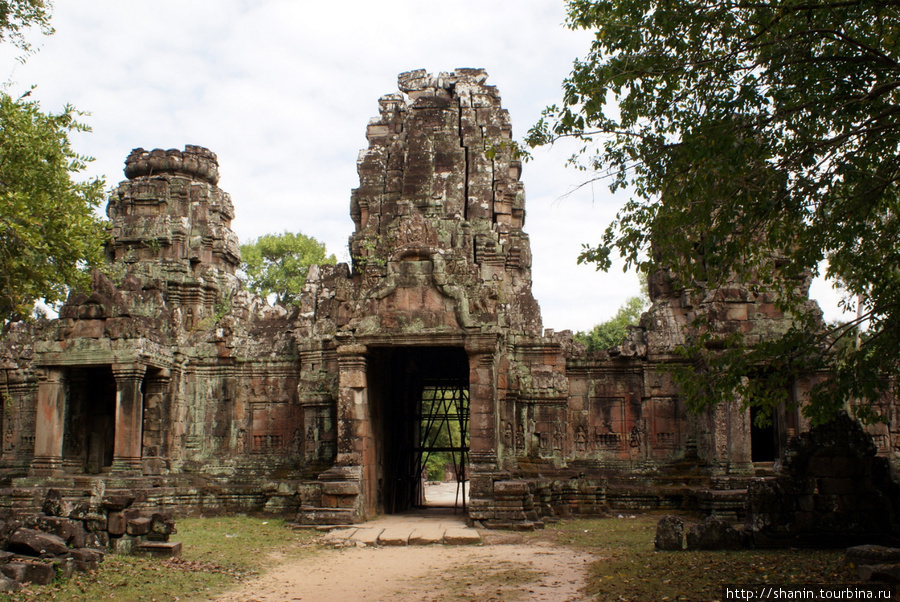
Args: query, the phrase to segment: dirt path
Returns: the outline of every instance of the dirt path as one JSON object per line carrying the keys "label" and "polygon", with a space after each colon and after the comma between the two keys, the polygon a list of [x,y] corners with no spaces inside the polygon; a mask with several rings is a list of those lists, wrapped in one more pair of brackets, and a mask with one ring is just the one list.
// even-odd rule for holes
{"label": "dirt path", "polygon": [[292,600],[315,601],[363,601],[530,600],[574,601],[586,599],[579,591],[584,585],[587,568],[594,556],[533,538],[491,535],[484,546],[463,546],[354,547],[339,549],[327,549],[310,558],[285,562],[262,576],[245,583],[238,589],[217,599],[228,601],[271,601]]}

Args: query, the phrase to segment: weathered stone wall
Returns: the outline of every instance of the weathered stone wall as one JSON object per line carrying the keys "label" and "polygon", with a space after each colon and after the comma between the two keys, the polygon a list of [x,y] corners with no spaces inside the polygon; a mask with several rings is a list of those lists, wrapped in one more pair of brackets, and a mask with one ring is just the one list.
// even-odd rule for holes
{"label": "weathered stone wall", "polygon": [[900,486],[892,480],[887,459],[876,455],[878,450],[872,439],[861,426],[844,414],[833,421],[801,434],[791,441],[785,453],[782,470],[777,476],[753,481],[748,489],[746,528],[757,545],[765,547],[811,546],[844,547],[866,543],[882,543],[894,545],[900,540]]}
{"label": "weathered stone wall", "polygon": [[[360,186],[351,193],[350,212],[356,228],[349,241],[352,265],[312,266],[298,308],[271,307],[243,289],[235,273],[240,262],[230,197],[218,187],[217,156],[206,149],[133,151],[107,211],[111,220],[110,269],[95,275],[90,292],[72,294],[56,320],[8,327],[0,344],[0,390],[3,394],[1,465],[7,490],[0,502],[7,507],[27,506],[40,498],[33,488],[52,484],[72,494],[96,481],[145,490],[148,501],[194,511],[249,508],[299,512],[303,522],[355,522],[412,505],[414,487],[400,467],[414,447],[414,397],[437,381],[465,392],[469,444],[466,474],[471,486],[470,518],[495,526],[534,524],[550,514],[597,514],[609,508],[691,508],[740,514],[740,494],[758,467],[753,462],[758,436],[775,451],[806,426],[796,411],[781,411],[774,431],[757,434],[739,400],[702,415],[687,414],[668,369],[694,317],[712,313],[716,329],[760,338],[783,331],[790,323],[775,308],[773,295],[741,283],[714,291],[679,291],[664,271],[649,280],[653,305],[620,348],[588,354],[567,332],[544,331],[531,287],[531,249],[525,229],[525,198],[508,115],[482,69],[461,69],[436,75],[415,71],[399,75],[399,92],[381,97],[358,162]],[[895,455],[896,406],[887,399],[884,410],[893,425],[879,431],[880,454]],[[800,404],[812,383],[802,380],[792,394]]]}

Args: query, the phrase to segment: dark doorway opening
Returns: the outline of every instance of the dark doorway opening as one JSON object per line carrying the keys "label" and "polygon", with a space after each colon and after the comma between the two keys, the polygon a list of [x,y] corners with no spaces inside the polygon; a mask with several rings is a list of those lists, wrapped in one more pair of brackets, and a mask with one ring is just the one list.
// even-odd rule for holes
{"label": "dark doorway opening", "polygon": [[425,483],[429,480],[447,481],[456,484],[456,496],[440,505],[465,508],[469,443],[469,375],[468,358],[463,348],[450,347],[406,347],[402,348],[370,348],[370,413],[374,442],[374,456],[367,461],[374,463],[377,485],[376,504],[378,512],[390,514],[404,512],[427,505]]}
{"label": "dark doorway opening", "polygon": [[106,367],[75,368],[68,371],[67,401],[66,408],[66,423],[63,454],[65,464],[74,470],[88,474],[98,474],[109,468],[113,461],[115,437],[116,385],[111,367]]}
{"label": "dark doorway opening", "polygon": [[751,428],[751,460],[754,462],[774,462],[778,454],[774,416],[769,416],[768,424],[764,426],[757,426],[758,409],[752,406],[750,410]]}

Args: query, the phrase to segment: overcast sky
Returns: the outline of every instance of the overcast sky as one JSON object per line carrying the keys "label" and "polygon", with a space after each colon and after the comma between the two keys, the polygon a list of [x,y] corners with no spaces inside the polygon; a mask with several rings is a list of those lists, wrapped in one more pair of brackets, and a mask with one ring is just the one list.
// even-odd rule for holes
{"label": "overcast sky", "polygon": [[[1,51],[0,76],[14,96],[37,86],[32,95],[46,111],[59,111],[67,102],[92,114],[85,119],[94,131],[74,138],[75,150],[95,157],[88,173],[104,177],[111,188],[122,179],[123,161],[132,148],[182,148],[187,144],[205,146],[219,155],[220,187],[230,193],[237,213],[232,227],[243,243],[268,232],[299,231],[320,239],[339,260],[348,261],[347,240],[354,227],[349,217],[350,190],[358,185],[356,157],[366,145],[366,122],[377,113],[377,98],[396,91],[397,73],[423,67],[433,73],[461,67],[484,67],[511,115],[514,137],[521,140],[546,105],[560,101],[561,81],[570,72],[573,59],[586,54],[591,34],[566,30],[563,0],[379,0],[348,0],[332,3],[302,0],[78,0],[57,0],[53,9],[54,36],[34,40],[41,48],[22,65],[12,60],[9,47]],[[577,189],[588,175],[564,165],[572,149],[539,149],[523,171],[527,212],[525,228],[532,241],[534,294],[541,305],[545,328],[585,330],[612,316],[625,299],[639,291],[637,277],[617,270],[605,275],[575,263],[583,243],[595,243],[625,198],[611,196],[602,183]],[[821,297],[829,288],[820,286],[815,291]]]}

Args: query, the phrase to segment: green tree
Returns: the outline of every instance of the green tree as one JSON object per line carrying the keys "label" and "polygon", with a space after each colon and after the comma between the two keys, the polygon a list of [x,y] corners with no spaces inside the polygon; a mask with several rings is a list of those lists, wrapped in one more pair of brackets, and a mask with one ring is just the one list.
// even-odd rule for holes
{"label": "green tree", "polygon": [[629,326],[636,326],[639,322],[641,315],[650,304],[647,278],[645,274],[639,273],[641,295],[628,298],[619,308],[614,316],[608,320],[594,326],[590,332],[576,332],[573,338],[577,341],[584,343],[589,351],[606,350],[619,345],[624,341],[627,335]]}
{"label": "green tree", "polygon": [[[51,304],[62,301],[71,287],[87,286],[89,269],[102,263],[106,224],[94,213],[104,198],[104,183],[100,178],[77,183],[72,177],[84,169],[89,159],[72,150],[68,137],[71,132],[89,130],[77,120],[82,114],[69,105],[57,114],[42,112],[38,103],[25,100],[27,94],[17,100],[4,91],[0,93],[0,324],[29,317],[37,300],[42,299]],[[26,51],[30,48],[23,35],[28,26],[37,26],[44,33],[51,33],[47,3],[35,0],[0,2],[0,40],[7,40]]]}
{"label": "green tree", "polygon": [[[767,407],[784,400],[788,380],[813,371],[829,371],[833,376],[818,388],[805,410],[814,420],[824,420],[851,399],[873,402],[892,387],[885,375],[895,374],[900,338],[900,82],[900,5],[892,1],[850,0],[677,1],[635,0],[568,0],[568,25],[596,32],[588,56],[578,60],[564,83],[563,105],[550,107],[529,134],[530,145],[546,144],[561,136],[582,140],[582,152],[572,160],[609,181],[613,189],[628,188],[632,195],[598,245],[585,248],[583,258],[608,269],[613,252],[648,272],[659,266],[671,267],[685,290],[707,290],[738,279],[778,292],[780,306],[796,320],[794,328],[750,350],[737,333],[711,346],[710,333],[698,335],[684,353],[705,375],[685,392],[697,408],[742,394]],[[821,260],[828,260],[825,276],[846,289],[848,308],[863,299],[856,324],[867,327],[863,344],[838,359],[833,342],[853,330],[844,327],[822,335],[815,313],[803,304],[805,276],[818,273]]]}
{"label": "green tree", "polygon": [[316,264],[320,265],[337,263],[334,255],[328,255],[324,244],[309,236],[299,233],[284,232],[278,235],[268,234],[241,246],[242,269],[246,275],[246,284],[251,291],[267,299],[272,294],[276,295],[276,302],[284,305],[299,304],[299,297],[311,265]]}
{"label": "green tree", "polygon": [[606,350],[621,344],[626,338],[629,326],[637,325],[641,315],[647,306],[647,298],[642,296],[634,296],[627,299],[612,318],[597,325],[589,332],[579,332],[574,335],[574,339],[587,345],[588,351]]}
{"label": "green tree", "polygon": [[0,0],[0,42],[8,41],[26,53],[31,52],[32,46],[25,37],[25,32],[35,27],[39,29],[42,34],[49,35],[53,33],[53,29],[50,24],[50,3],[44,0]]}

